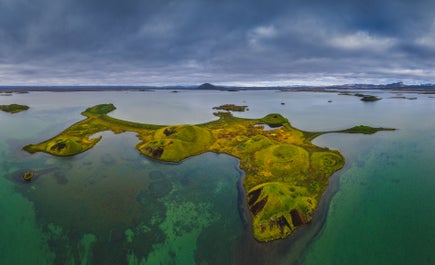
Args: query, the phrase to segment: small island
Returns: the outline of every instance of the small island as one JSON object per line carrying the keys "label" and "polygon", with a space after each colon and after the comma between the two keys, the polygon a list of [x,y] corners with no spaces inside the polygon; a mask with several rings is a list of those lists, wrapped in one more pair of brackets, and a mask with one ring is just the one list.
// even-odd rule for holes
{"label": "small island", "polygon": [[28,171],[24,173],[23,176],[23,180],[27,181],[27,182],[31,181],[34,176],[34,173],[29,171]]}
{"label": "small island", "polygon": [[12,114],[27,110],[29,109],[29,107],[25,105],[14,104],[11,104],[7,105],[0,105],[0,110],[1,110],[5,112],[12,113]]}
{"label": "small island", "polygon": [[[208,152],[225,153],[240,159],[240,167],[245,173],[243,184],[246,194],[246,201],[251,217],[254,237],[261,243],[288,237],[297,227],[310,222],[321,197],[328,185],[329,176],[344,166],[345,159],[339,152],[314,145],[311,141],[318,136],[329,132],[307,132],[294,128],[286,118],[279,114],[273,113],[258,119],[247,119],[235,117],[229,112],[217,112],[218,120],[198,125],[185,124],[168,126],[137,123],[114,118],[106,115],[116,108],[111,104],[103,104],[90,107],[82,113],[86,118],[74,124],[56,136],[44,142],[24,146],[23,149],[31,153],[42,152],[57,156],[72,156],[88,150],[94,146],[101,140],[101,136],[94,138],[89,138],[96,133],[104,131],[111,131],[117,134],[125,132],[135,132],[140,142],[135,146],[143,155],[157,160],[169,162],[179,162],[186,158]],[[336,133],[359,133],[370,134],[391,128],[375,128],[361,125],[346,130],[332,131]],[[264,130],[265,125],[270,126],[273,130]]]}
{"label": "small island", "polygon": [[381,98],[372,95],[368,95],[359,93],[352,93],[354,94],[347,92],[342,92],[338,94],[340,95],[353,96],[359,97],[361,101],[366,102],[372,102],[381,100]]}
{"label": "small island", "polygon": [[243,112],[247,110],[248,110],[248,106],[242,106],[231,104],[223,104],[225,105],[218,106],[213,108],[213,109],[218,110],[232,111],[237,112]]}
{"label": "small island", "polygon": [[360,100],[363,101],[368,102],[372,102],[376,101],[381,100],[381,98],[371,95],[357,94],[355,95],[361,98]]}

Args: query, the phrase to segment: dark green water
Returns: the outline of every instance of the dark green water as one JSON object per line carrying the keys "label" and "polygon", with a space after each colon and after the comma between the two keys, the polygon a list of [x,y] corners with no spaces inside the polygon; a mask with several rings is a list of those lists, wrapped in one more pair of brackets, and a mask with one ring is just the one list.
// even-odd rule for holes
{"label": "dark green water", "polygon": [[[417,100],[391,99],[391,93],[379,94],[384,100],[372,104],[360,102],[357,98],[325,93],[281,93],[272,91],[231,93],[223,92],[190,92],[172,93],[162,91],[138,93],[115,92],[33,93],[0,98],[0,104],[23,103],[32,107],[29,111],[13,115],[0,112],[0,264],[294,264],[434,264],[435,234],[435,119],[435,99],[419,94]],[[319,145],[339,149],[347,159],[346,167],[335,175],[314,221],[289,239],[268,244],[257,244],[240,218],[238,186],[240,175],[235,158],[209,153],[188,159],[179,164],[167,164],[153,161],[139,154],[133,146],[138,142],[133,134],[103,133],[103,140],[92,150],[71,158],[58,158],[45,154],[30,155],[20,150],[23,145],[47,139],[81,118],[80,112],[90,105],[112,102],[118,107],[112,116],[136,121],[165,124],[206,122],[213,119],[211,107],[227,103],[249,105],[250,111],[239,115],[246,117],[260,117],[272,112],[283,113],[296,127],[307,130],[324,130],[341,129],[361,124],[394,127],[400,130],[368,136],[332,134],[314,140]],[[37,176],[31,183],[24,183],[20,176],[27,170],[36,171]]]}
{"label": "dark green water", "polygon": [[[226,245],[241,233],[242,225],[239,218],[237,203],[237,182],[239,178],[236,158],[210,153],[190,159],[178,165],[170,165],[153,162],[138,154],[134,148],[134,136],[114,136],[106,133],[102,144],[90,152],[70,159],[61,159],[41,155],[28,161],[4,161],[2,177],[2,195],[8,199],[1,202],[2,215],[2,250],[0,260],[10,264],[193,264],[196,260],[214,264],[231,264],[233,251]],[[23,183],[20,179],[23,167],[35,169],[39,177],[30,183]],[[213,249],[203,247],[214,245]],[[27,255],[19,255],[24,251]]]}

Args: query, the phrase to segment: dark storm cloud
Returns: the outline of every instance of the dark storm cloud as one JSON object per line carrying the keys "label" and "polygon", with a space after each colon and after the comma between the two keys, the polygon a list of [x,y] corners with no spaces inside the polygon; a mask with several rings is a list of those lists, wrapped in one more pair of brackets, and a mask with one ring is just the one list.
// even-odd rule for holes
{"label": "dark storm cloud", "polygon": [[291,84],[373,82],[377,83],[401,80],[409,82],[434,82],[435,36],[435,1],[399,1],[387,0],[349,1],[345,0],[325,1],[295,0],[243,1],[193,0],[179,1],[149,0],[145,1],[85,0],[0,0],[0,78],[2,84],[188,84],[206,82],[248,84]]}

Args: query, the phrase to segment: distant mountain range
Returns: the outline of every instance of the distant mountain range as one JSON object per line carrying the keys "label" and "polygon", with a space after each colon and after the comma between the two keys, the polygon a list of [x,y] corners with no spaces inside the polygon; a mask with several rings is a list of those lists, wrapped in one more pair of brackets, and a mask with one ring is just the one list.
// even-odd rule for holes
{"label": "distant mountain range", "polygon": [[435,92],[435,84],[406,85],[402,82],[398,82],[396,83],[375,85],[377,84],[350,84],[326,86],[244,86],[223,86],[206,83],[200,85],[174,86],[0,86],[0,92],[4,93],[13,92],[40,91],[113,91],[120,90],[143,91],[149,91],[162,89],[171,90],[220,90],[229,91],[252,90],[270,90],[293,91],[340,91],[352,89],[382,89],[406,91],[431,92]]}
{"label": "distant mountain range", "polygon": [[435,84],[406,85],[402,82],[398,82],[396,83],[375,85],[377,84],[347,84],[343,85],[321,86],[294,86],[254,87],[245,87],[227,86],[223,86],[213,85],[209,83],[205,83],[195,88],[197,89],[206,90],[227,90],[231,91],[246,90],[271,90],[294,91],[324,91],[335,90],[342,91],[340,90],[359,89],[378,89],[399,90],[420,91],[424,90],[435,91]]}

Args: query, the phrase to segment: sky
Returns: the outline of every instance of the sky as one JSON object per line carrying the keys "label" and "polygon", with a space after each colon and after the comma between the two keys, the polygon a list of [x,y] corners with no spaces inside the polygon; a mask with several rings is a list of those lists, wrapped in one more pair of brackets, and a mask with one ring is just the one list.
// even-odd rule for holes
{"label": "sky", "polygon": [[151,86],[200,84],[207,82],[222,85],[265,86],[323,85],[365,83],[384,84],[401,81],[407,84],[435,83],[435,0],[427,0],[186,0],[0,0],[0,85],[134,85]]}

